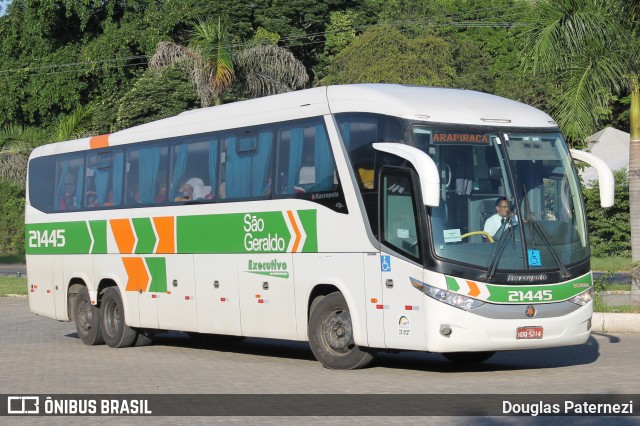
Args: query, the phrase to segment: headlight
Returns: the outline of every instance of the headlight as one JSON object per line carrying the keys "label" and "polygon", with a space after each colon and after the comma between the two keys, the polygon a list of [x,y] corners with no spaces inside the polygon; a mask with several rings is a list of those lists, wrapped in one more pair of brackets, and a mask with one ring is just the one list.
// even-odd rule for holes
{"label": "headlight", "polygon": [[412,286],[421,291],[428,296],[436,300],[466,311],[476,308],[484,304],[485,302],[442,289],[431,286],[414,279],[411,279]]}
{"label": "headlight", "polygon": [[593,298],[593,287],[592,285],[589,289],[569,299],[569,301],[578,305],[582,306],[586,304],[592,300]]}

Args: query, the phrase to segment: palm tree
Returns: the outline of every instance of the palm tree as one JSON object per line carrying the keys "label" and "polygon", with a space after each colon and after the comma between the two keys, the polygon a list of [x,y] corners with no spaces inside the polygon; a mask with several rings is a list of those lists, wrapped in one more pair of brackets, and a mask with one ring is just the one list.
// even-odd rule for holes
{"label": "palm tree", "polygon": [[79,107],[68,115],[62,116],[50,131],[29,127],[10,125],[0,130],[0,179],[4,179],[20,185],[24,185],[26,177],[27,164],[30,153],[36,147],[45,143],[68,140],[88,136],[87,126],[91,118],[91,107]]}
{"label": "palm tree", "polygon": [[0,130],[0,179],[23,185],[25,181],[28,158],[33,148],[41,144],[44,140],[44,136],[42,131],[34,128],[10,125]]}
{"label": "palm tree", "polygon": [[[630,125],[629,178],[632,256],[633,263],[640,262],[640,90],[639,86],[640,60],[640,39],[637,32],[639,23],[640,5],[634,0],[544,0],[538,3],[538,16],[536,16],[521,57],[524,71],[534,74],[542,72],[555,74],[562,90],[557,102],[553,103],[551,112],[567,136],[574,140],[582,139],[595,130],[602,111],[606,110],[614,95],[631,94]],[[632,298],[640,302],[640,287],[636,281],[632,289]]]}
{"label": "palm tree", "polygon": [[216,22],[199,20],[195,27],[188,46],[184,46],[171,42],[160,42],[156,47],[156,51],[150,62],[152,69],[179,63],[188,73],[201,100],[201,106],[217,105],[222,102],[222,95],[234,84],[238,91],[246,93],[250,98],[285,92],[304,87],[309,79],[303,64],[293,56],[291,52],[284,48],[269,44],[256,44],[236,52],[232,51],[226,26],[219,20]]}

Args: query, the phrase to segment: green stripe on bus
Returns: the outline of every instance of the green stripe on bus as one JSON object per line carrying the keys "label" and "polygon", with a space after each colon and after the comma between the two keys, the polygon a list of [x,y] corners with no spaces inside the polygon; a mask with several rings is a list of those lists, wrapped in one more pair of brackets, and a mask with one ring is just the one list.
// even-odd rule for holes
{"label": "green stripe on bus", "polygon": [[298,248],[298,251],[309,252],[317,252],[317,241],[316,210],[297,211],[301,223],[289,224],[285,217],[286,213],[279,211],[218,215],[186,216],[177,218],[177,253],[258,253],[287,252],[295,236],[289,230],[289,225],[293,228],[303,228],[297,230],[307,236],[303,246]]}
{"label": "green stripe on bus", "polygon": [[137,239],[137,243],[135,249],[135,254],[144,254],[153,253],[157,238],[153,229],[150,218],[133,218],[132,222]]}
{"label": "green stripe on bus", "polygon": [[583,292],[592,286],[592,278],[590,273],[583,276],[567,282],[558,284],[536,285],[516,285],[504,286],[487,284],[490,295],[486,301],[500,303],[525,303],[548,302],[554,302],[566,300]]}
{"label": "green stripe on bus", "polygon": [[298,211],[298,215],[302,223],[302,225],[306,233],[306,240],[302,249],[302,252],[316,252],[318,247],[317,242],[317,210],[303,210],[302,211]]}
{"label": "green stripe on bus", "polygon": [[455,278],[448,276],[446,276],[446,281],[448,290],[455,292],[456,292],[461,289]]}
{"label": "green stripe on bus", "polygon": [[[300,252],[318,252],[317,225],[317,210],[301,210],[290,212],[284,211],[188,216],[180,216],[176,218],[177,253],[282,253],[291,251]],[[107,254],[107,239],[108,227],[105,220],[25,225],[26,254]],[[137,242],[134,250],[135,254],[152,254],[157,242],[157,238],[151,218],[133,218],[132,223]]]}
{"label": "green stripe on bus", "polygon": [[166,261],[164,257],[154,257],[152,258],[145,258],[144,260],[150,272],[151,276],[151,280],[148,291],[151,292],[166,292],[167,290],[166,265]]}
{"label": "green stripe on bus", "polygon": [[89,225],[94,242],[91,252],[93,254],[103,254],[107,253],[107,242],[106,238],[107,228],[107,220],[100,220],[98,221],[89,221]]}
{"label": "green stripe on bus", "polygon": [[89,253],[92,241],[86,220],[76,222],[47,223],[41,224],[29,224],[25,225],[25,248],[26,254],[85,254]]}

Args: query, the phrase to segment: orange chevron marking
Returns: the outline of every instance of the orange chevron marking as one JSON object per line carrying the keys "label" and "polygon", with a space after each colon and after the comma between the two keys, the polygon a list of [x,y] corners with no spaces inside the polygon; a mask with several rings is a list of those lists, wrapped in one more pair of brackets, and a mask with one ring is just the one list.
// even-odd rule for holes
{"label": "orange chevron marking", "polygon": [[90,138],[90,149],[95,149],[104,148],[109,146],[109,134],[104,134],[106,135],[101,135],[93,137]]}
{"label": "orange chevron marking", "polygon": [[301,240],[301,234],[299,230],[296,222],[293,215],[292,211],[287,211],[287,213],[294,231],[295,235],[296,235],[294,244],[292,248],[292,252],[297,252],[299,244]]}
{"label": "orange chevron marking", "polygon": [[140,291],[138,290],[146,291],[149,284],[150,278],[147,272],[143,258],[135,257],[137,258],[122,258],[123,263],[127,273],[128,279],[126,287],[126,291]]}
{"label": "orange chevron marking", "polygon": [[156,217],[152,218],[154,226],[158,235],[158,244],[155,253],[175,253],[175,239],[174,226],[175,218],[171,216],[169,217]]}
{"label": "orange chevron marking", "polygon": [[127,219],[113,219],[109,221],[115,238],[118,249],[121,254],[129,254],[133,253],[136,240],[135,234],[129,220]]}
{"label": "orange chevron marking", "polygon": [[466,281],[470,289],[468,295],[474,297],[479,295],[480,294],[480,290],[477,284],[478,283],[476,283],[472,281]]}

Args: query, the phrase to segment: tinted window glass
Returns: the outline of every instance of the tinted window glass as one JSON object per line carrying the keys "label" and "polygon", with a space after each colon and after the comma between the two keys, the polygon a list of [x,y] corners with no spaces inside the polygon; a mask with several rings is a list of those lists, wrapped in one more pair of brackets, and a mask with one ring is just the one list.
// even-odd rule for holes
{"label": "tinted window glass", "polygon": [[84,167],[84,157],[79,153],[57,158],[55,169],[56,171],[54,203],[54,211],[65,211],[76,210],[82,206],[83,195]]}
{"label": "tinted window glass", "polygon": [[124,159],[123,151],[105,151],[97,153],[90,153],[87,157],[87,164],[85,173],[86,177],[84,195],[82,202],[84,207],[89,208],[108,207],[120,205],[122,200],[122,183]]}
{"label": "tinted window glass", "polygon": [[130,149],[127,154],[125,203],[130,206],[141,204],[145,205],[163,202],[166,200],[167,177],[168,163],[168,147],[154,146],[146,146],[146,147]]}

